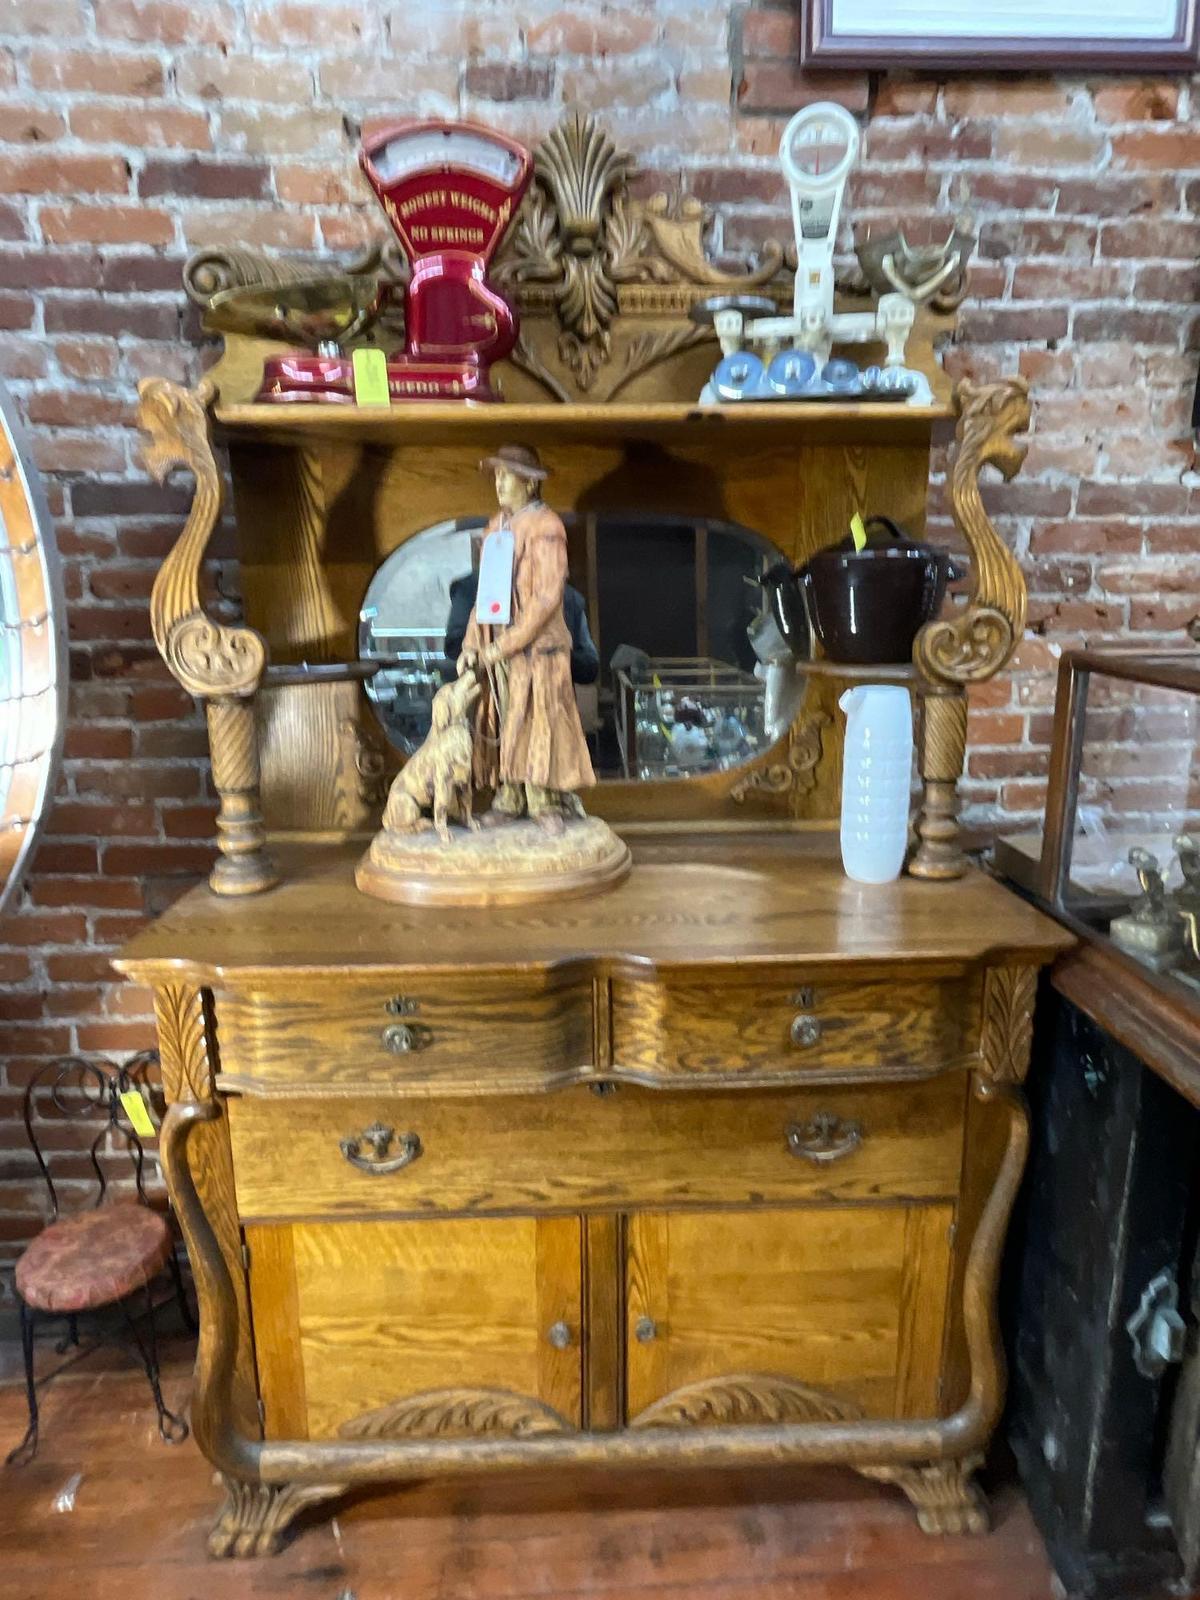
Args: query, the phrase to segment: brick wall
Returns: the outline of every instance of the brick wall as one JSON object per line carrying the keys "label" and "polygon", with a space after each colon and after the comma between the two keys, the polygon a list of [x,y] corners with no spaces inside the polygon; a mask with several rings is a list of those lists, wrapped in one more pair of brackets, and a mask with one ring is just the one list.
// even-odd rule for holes
{"label": "brick wall", "polygon": [[424,0],[418,7],[385,0],[0,0],[0,369],[20,399],[49,485],[66,568],[71,644],[71,713],[59,799],[20,907],[0,928],[0,1259],[13,1253],[37,1218],[17,1121],[20,1087],[38,1062],[66,1050],[128,1052],[151,1041],[145,996],[109,978],[111,952],[207,865],[213,812],[202,726],[190,701],[164,676],[150,640],[146,596],[187,503],[184,489],[153,487],[139,469],[132,408],[138,379],[153,373],[188,380],[198,373],[197,325],[178,288],[182,258],[195,245],[229,242],[325,254],[354,251],[382,228],[352,160],[356,123],[383,110],[472,116],[534,139],[571,100],[598,111],[661,186],[683,185],[720,209],[716,246],[734,252],[787,229],[774,154],[784,119],[805,100],[836,97],[868,122],[864,161],[853,187],[854,216],[913,222],[950,212],[965,183],[981,227],[974,291],[948,362],[956,376],[1025,372],[1037,392],[1036,430],[1024,475],[989,497],[1031,580],[1031,628],[1013,675],[987,687],[974,705],[969,790],[976,811],[1029,815],[1042,805],[1055,647],[1091,638],[1172,639],[1198,608],[1200,496],[1188,426],[1200,292],[1200,132],[1188,80],[799,77],[793,4],[731,7],[705,0]]}

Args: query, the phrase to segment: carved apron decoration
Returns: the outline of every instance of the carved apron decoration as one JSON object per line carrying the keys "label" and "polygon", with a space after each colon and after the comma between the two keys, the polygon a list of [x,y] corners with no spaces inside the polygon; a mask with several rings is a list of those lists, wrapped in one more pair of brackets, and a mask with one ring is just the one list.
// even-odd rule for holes
{"label": "carved apron decoration", "polygon": [[464,639],[464,651],[477,651],[495,642],[503,658],[485,677],[483,694],[477,707],[474,779],[477,786],[496,788],[502,783],[524,784],[557,792],[574,792],[594,784],[595,777],[576,708],[570,672],[570,635],[562,614],[562,594],[567,576],[566,532],[560,517],[538,500],[511,515],[501,511],[487,524],[487,533],[508,525],[514,536],[511,624],[504,627],[480,624],[473,612]]}

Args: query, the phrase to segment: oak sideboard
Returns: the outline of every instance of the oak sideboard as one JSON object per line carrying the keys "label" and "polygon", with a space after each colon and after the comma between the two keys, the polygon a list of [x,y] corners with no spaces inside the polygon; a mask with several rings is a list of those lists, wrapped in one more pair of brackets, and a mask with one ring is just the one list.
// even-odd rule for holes
{"label": "oak sideboard", "polygon": [[203,1322],[192,1429],[229,1491],[211,1540],[215,1553],[266,1552],[299,1509],[360,1485],[524,1466],[836,1461],[901,1486],[929,1531],[981,1529],[984,1506],[970,1479],[1001,1407],[1004,1380],[992,1309],[1000,1247],[1025,1156],[1024,1077],[1037,969],[1070,941],[1059,927],[980,873],[947,888],[906,878],[880,890],[846,881],[826,830],[758,840],[688,835],[637,843],[631,879],[602,898],[538,908],[437,912],[375,905],[368,923],[352,881],[354,848],[289,846],[283,884],[265,896],[226,900],[197,888],[126,949],[120,969],[153,987],[169,1112],[161,1135],[164,1164],[200,1288]]}
{"label": "oak sideboard", "polygon": [[[206,708],[217,808],[214,870],[123,951],[119,969],[153,991],[168,1110],[160,1139],[165,1170],[199,1287],[201,1324],[192,1431],[227,1487],[210,1546],[217,1555],[268,1552],[300,1511],[366,1485],[528,1467],[827,1462],[900,1486],[930,1531],[981,1529],[986,1511],[972,1479],[1004,1399],[994,1308],[999,1255],[1026,1153],[1023,1093],[1037,973],[1072,937],[966,862],[957,818],[970,689],[1003,669],[1024,634],[1026,595],[1019,567],[987,516],[979,474],[1018,471],[1031,408],[1024,380],[952,386],[934,351],[954,323],[952,304],[919,305],[905,358],[925,376],[929,402],[696,403],[720,349],[689,313],[714,293],[794,299],[785,252],[771,241],[744,271],[708,259],[702,207],[631,193],[632,163],[591,118],[571,117],[535,151],[535,182],[496,266],[523,319],[500,405],[270,405],[256,399],[272,341],[234,332],[197,389],[151,378],[140,389],[146,465],[160,479],[183,467],[196,485],[186,523],[153,588],[150,622],[167,667]],[[777,664],[795,698],[746,758],[653,782],[607,779],[585,797],[631,846],[632,874],[605,894],[550,905],[459,910],[386,905],[356,892],[353,876],[402,755],[363,684],[380,663],[360,659],[368,592],[390,561],[466,528],[484,503],[478,462],[506,442],[536,445],[569,530],[571,568],[605,663],[637,630],[600,596],[611,550],[637,553],[621,590],[665,620],[689,617],[688,657],[715,657],[719,637],[749,643],[745,598],[780,561],[794,566],[844,536],[854,512],[884,512],[924,536],[932,461],[953,427],[943,530],[971,556],[967,594],[917,634],[912,659],[874,672],[914,693],[921,794],[905,878],[874,889],[847,880],[837,857],[844,670],[814,658]],[[184,280],[207,317],[231,290],[282,291],[316,269],[239,250],[199,252]],[[230,484],[243,614],[205,609],[205,559]],[[868,285],[849,285],[846,307],[870,305]],[[422,618],[438,654],[446,617]],[[713,576],[739,538],[743,565]],[[378,251],[347,272],[386,272]]]}

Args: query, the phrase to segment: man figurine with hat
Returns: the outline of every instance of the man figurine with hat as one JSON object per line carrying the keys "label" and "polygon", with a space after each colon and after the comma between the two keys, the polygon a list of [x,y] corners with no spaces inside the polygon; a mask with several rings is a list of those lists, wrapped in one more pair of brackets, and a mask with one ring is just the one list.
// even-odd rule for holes
{"label": "man figurine with hat", "polygon": [[474,746],[474,782],[495,791],[490,815],[498,820],[528,816],[552,834],[564,831],[567,819],[585,815],[575,792],[596,782],[571,683],[571,636],[563,616],[563,595],[568,569],[566,533],[561,519],[540,499],[540,486],[548,474],[534,448],[506,444],[480,464],[481,470],[493,470],[499,510],[486,527],[476,605],[465,634],[457,672],[477,671],[484,685],[477,712]]}

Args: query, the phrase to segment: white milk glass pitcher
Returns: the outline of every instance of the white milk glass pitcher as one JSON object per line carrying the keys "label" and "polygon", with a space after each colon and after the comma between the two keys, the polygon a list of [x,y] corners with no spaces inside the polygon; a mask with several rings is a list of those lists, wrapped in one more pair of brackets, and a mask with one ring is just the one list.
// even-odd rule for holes
{"label": "white milk glass pitcher", "polygon": [[847,719],[844,749],[840,843],[844,870],[849,878],[871,885],[894,881],[902,870],[907,844],[913,746],[911,701],[908,690],[900,686],[870,685],[851,688],[841,695],[839,704]]}

